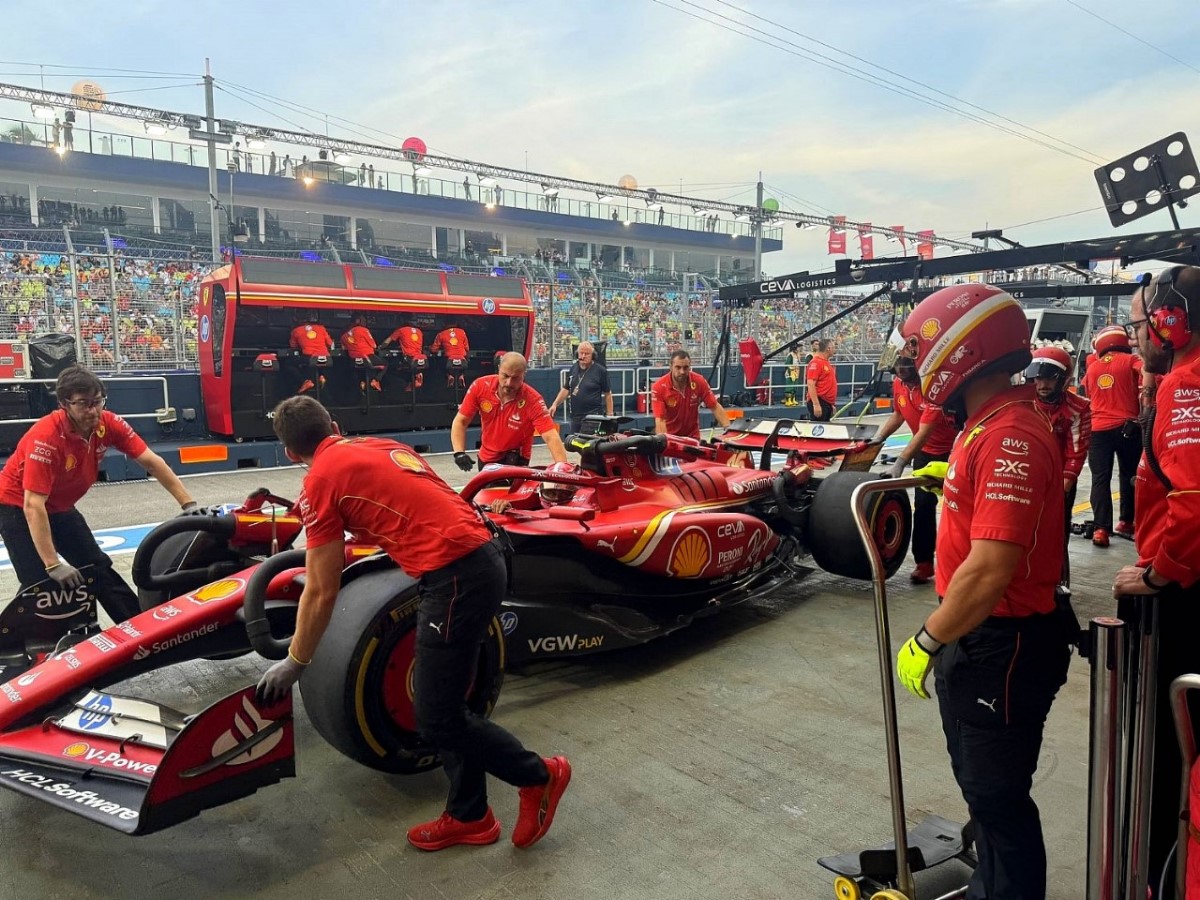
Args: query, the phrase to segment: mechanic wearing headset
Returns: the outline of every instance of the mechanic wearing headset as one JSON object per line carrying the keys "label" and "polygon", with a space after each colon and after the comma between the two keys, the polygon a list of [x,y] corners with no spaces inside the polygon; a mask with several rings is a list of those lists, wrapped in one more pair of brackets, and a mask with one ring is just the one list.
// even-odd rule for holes
{"label": "mechanic wearing headset", "polygon": [[716,423],[722,427],[729,427],[730,419],[703,376],[692,372],[690,355],[686,350],[677,349],[670,356],[670,371],[655,381],[652,386],[652,410],[655,420],[655,434],[663,433],[700,439],[699,408],[702,403],[712,411]]}
{"label": "mechanic wearing headset", "polygon": [[1142,450],[1141,430],[1138,421],[1140,409],[1139,396],[1142,379],[1142,360],[1131,353],[1130,339],[1121,325],[1103,327],[1093,340],[1094,355],[1088,357],[1082,385],[1092,407],[1093,429],[1088,461],[1091,477],[1090,500],[1095,528],[1091,539],[1096,546],[1107,547],[1113,528],[1111,480],[1114,453],[1117,459],[1119,491],[1119,518],[1115,529],[1117,533],[1133,536],[1135,505],[1133,478]]}
{"label": "mechanic wearing headset", "polygon": [[[377,354],[377,344],[366,323],[365,313],[355,313],[352,319],[352,326],[341,335],[340,340],[342,347],[352,361],[362,359],[366,361],[366,366],[371,370],[370,387],[376,391],[382,391],[381,378],[387,367]],[[366,391],[367,384],[364,378],[360,383],[360,391]]]}
{"label": "mechanic wearing headset", "polygon": [[565,757],[540,758],[499,725],[468,710],[464,703],[481,643],[506,591],[507,573],[502,553],[481,515],[442,480],[415,451],[402,444],[378,437],[343,438],[335,434],[327,409],[311,397],[290,397],[275,407],[274,429],[290,459],[308,467],[298,505],[306,536],[305,580],[288,656],[268,669],[258,684],[257,697],[262,705],[274,705],[285,697],[315,655],[337,600],[344,562],[345,533],[379,545],[397,564],[396,578],[418,578],[420,591],[412,681],[415,713],[420,731],[440,752],[451,787],[445,811],[439,818],[410,828],[407,840],[418,849],[432,851],[459,844],[487,845],[497,841],[502,830],[487,801],[486,774],[519,787],[520,809],[511,839],[517,847],[529,847],[547,833],[572,771]]}
{"label": "mechanic wearing headset", "polygon": [[476,414],[480,414],[482,429],[478,463],[479,470],[489,463],[525,466],[529,465],[534,432],[541,436],[555,462],[567,462],[566,451],[556,426],[540,394],[524,382],[527,361],[520,353],[508,352],[501,358],[497,375],[479,377],[471,383],[452,423],[451,440],[455,463],[464,471],[469,471],[474,464],[466,450],[467,428]]}
{"label": "mechanic wearing headset", "polygon": [[1156,883],[1178,834],[1181,763],[1169,699],[1169,684],[1178,675],[1197,672],[1200,663],[1195,644],[1200,633],[1200,308],[1200,267],[1180,267],[1165,270],[1133,297],[1131,329],[1139,347],[1147,373],[1162,376],[1154,407],[1143,423],[1151,436],[1135,476],[1137,565],[1123,567],[1116,575],[1112,591],[1118,599],[1118,615],[1137,617],[1137,608],[1151,596],[1158,596],[1158,671],[1148,860],[1152,883]]}
{"label": "mechanic wearing headset", "polygon": [[[899,651],[896,668],[901,683],[917,697],[928,698],[925,682],[932,668],[953,773],[975,824],[978,862],[966,896],[991,900],[1045,897],[1046,857],[1039,812],[1030,794],[1047,714],[1068,670],[1070,634],[1056,611],[1056,589],[1066,545],[1062,538],[1063,474],[1060,450],[1032,385],[1012,386],[1010,379],[1031,361],[1029,330],[1023,310],[1012,297],[991,285],[958,285],[935,292],[916,307],[901,328],[906,353],[913,357],[926,401],[943,407],[964,425],[944,469],[943,508],[938,535],[936,584],[941,603]],[[964,353],[947,354],[954,347],[966,348]]]}
{"label": "mechanic wearing headset", "polygon": [[582,341],[577,347],[577,360],[567,372],[566,384],[562,387],[549,407],[549,413],[553,418],[559,405],[569,399],[569,406],[572,434],[581,432],[583,418],[589,414],[613,416],[613,397],[606,368],[595,361],[595,347],[590,341]]}
{"label": "mechanic wearing headset", "polygon": [[136,594],[113,569],[111,560],[99,547],[85,519],[74,506],[97,480],[99,465],[109,446],[122,451],[155,478],[188,513],[198,507],[183,483],[122,417],[105,409],[105,388],[97,376],[81,366],[70,366],[56,378],[55,393],[60,409],[36,421],[21,439],[0,474],[0,534],[22,589],[50,578],[60,586],[73,589],[85,583],[79,567],[91,565],[96,578],[95,593],[113,621],[120,622],[141,612]]}
{"label": "mechanic wearing headset", "polygon": [[[913,436],[887,471],[888,477],[899,478],[911,461],[918,470],[931,463],[947,461],[957,433],[954,422],[941,408],[925,403],[912,359],[902,355],[897,358],[893,367],[893,413],[877,430],[871,441],[882,443],[903,424],[907,423]],[[937,522],[936,514],[938,499],[932,491],[918,490],[915,494],[912,533],[912,552],[916,565],[910,575],[912,583],[924,584],[933,579]]]}
{"label": "mechanic wearing headset", "polygon": [[[292,329],[289,339],[289,347],[298,350],[303,360],[303,364],[311,369],[314,365],[314,357],[329,356],[334,346],[334,341],[324,326],[315,322],[312,316],[302,313],[297,316],[298,324]],[[305,377],[296,391],[301,395],[315,386],[311,378]],[[327,380],[323,373],[317,376],[323,386]]]}

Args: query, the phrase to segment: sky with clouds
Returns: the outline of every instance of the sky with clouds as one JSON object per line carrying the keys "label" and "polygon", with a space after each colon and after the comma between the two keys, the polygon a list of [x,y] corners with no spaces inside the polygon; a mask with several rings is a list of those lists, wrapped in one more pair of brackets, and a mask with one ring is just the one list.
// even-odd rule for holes
{"label": "sky with clouds", "polygon": [[[203,94],[193,78],[122,78],[113,68],[199,75],[208,56],[219,84],[244,85],[390,134],[371,137],[385,143],[420,135],[434,152],[536,171],[607,183],[631,173],[642,186],[752,204],[757,174],[785,209],[965,237],[975,229],[1000,227],[1023,244],[1111,234],[1091,170],[1177,130],[1200,142],[1200,21],[1195,0],[868,0],[839,4],[809,0],[483,0],[325,2],[180,4],[171,0],[131,0],[100,15],[92,2],[57,0],[54,28],[31,28],[0,65],[0,80],[64,90],[83,76],[103,84],[113,99],[201,114]],[[230,93],[217,93],[218,117],[324,131],[324,120],[259,99],[257,109]],[[784,249],[763,262],[771,274],[828,268],[823,232],[786,229]],[[1033,137],[1050,148],[919,101],[908,91]],[[1165,211],[1124,228],[1130,232],[1170,228]],[[363,137],[335,120],[329,130],[344,137]],[[1180,214],[1183,227],[1200,224],[1191,207]],[[817,52],[841,63],[838,70],[814,58]]]}

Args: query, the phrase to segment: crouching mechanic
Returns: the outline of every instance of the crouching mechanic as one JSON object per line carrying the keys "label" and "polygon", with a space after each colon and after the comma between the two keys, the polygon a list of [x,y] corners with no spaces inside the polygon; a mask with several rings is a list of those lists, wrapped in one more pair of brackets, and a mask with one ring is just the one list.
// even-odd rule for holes
{"label": "crouching mechanic", "polygon": [[502,554],[480,515],[430,469],[426,462],[406,445],[380,438],[343,438],[335,434],[327,410],[313,398],[297,396],[285,400],[275,409],[274,428],[289,458],[308,467],[298,504],[306,535],[306,577],[288,657],[269,668],[258,684],[258,702],[269,706],[281,701],[310,663],[333,613],[343,569],[345,533],[379,545],[407,575],[418,579],[420,592],[413,676],[414,710],[420,732],[440,753],[451,784],[446,809],[440,817],[409,829],[408,840],[416,848],[432,851],[459,844],[494,844],[502,830],[487,801],[487,773],[519,788],[520,809],[511,840],[518,847],[529,847],[547,833],[572,771],[565,757],[540,758],[497,724],[470,711],[464,703],[482,640],[504,597],[507,573]]}
{"label": "crouching mechanic", "polygon": [[[1045,718],[1068,670],[1070,633],[1056,610],[1056,590],[1066,545],[1062,538],[1063,480],[1061,457],[1046,412],[1039,407],[1033,385],[1011,386],[1010,379],[1031,361],[1025,313],[1011,296],[989,285],[960,285],[935,292],[914,309],[901,330],[927,402],[943,407],[965,425],[952,450],[943,487],[944,503],[938,535],[936,587],[941,600],[915,636],[905,642],[896,660],[900,682],[917,697],[928,698],[925,681],[933,668],[942,723],[954,775],[975,822],[978,859],[966,896],[975,900],[1027,900],[1045,897],[1046,855],[1039,814],[1030,792],[1042,741]],[[965,348],[965,352],[946,354],[945,347]]]}
{"label": "crouching mechanic", "polygon": [[131,457],[167,490],[186,513],[197,508],[197,504],[172,470],[119,415],[105,409],[105,386],[95,374],[80,366],[72,366],[60,374],[54,387],[59,409],[33,423],[0,473],[0,534],[22,589],[50,578],[63,588],[76,588],[85,582],[80,567],[94,566],[94,592],[110,618],[118,623],[140,612],[137,595],[113,568],[111,559],[102,552],[76,504],[96,481],[101,460],[110,446]]}

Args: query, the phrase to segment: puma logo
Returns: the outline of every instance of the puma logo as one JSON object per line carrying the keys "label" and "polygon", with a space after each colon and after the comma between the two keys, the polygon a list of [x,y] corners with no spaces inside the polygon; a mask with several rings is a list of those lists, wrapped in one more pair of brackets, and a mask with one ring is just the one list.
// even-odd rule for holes
{"label": "puma logo", "polygon": [[596,542],[597,546],[602,546],[615,553],[615,543],[616,541],[615,537],[612,541],[608,541],[599,539],[598,538]]}
{"label": "puma logo", "polygon": [[977,698],[977,703],[986,707],[992,712],[995,713],[996,712],[995,705],[998,698],[996,698],[989,702],[982,698]]}
{"label": "puma logo", "polygon": [[429,625],[440,635],[442,635],[442,628],[444,623],[436,623],[430,622]]}

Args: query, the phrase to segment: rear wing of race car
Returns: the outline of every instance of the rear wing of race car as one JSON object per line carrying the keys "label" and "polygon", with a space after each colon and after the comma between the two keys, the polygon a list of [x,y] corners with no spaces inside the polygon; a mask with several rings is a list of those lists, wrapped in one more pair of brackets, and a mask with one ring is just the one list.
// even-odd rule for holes
{"label": "rear wing of race car", "polygon": [[742,419],[733,421],[719,439],[727,448],[751,451],[759,450],[782,453],[797,452],[811,463],[821,459],[841,459],[838,471],[868,471],[880,452],[881,445],[869,443],[877,428],[873,425],[765,419],[761,420]]}
{"label": "rear wing of race car", "polygon": [[147,834],[188,819],[207,809],[244,797],[295,773],[291,696],[266,711],[255,704],[253,686],[228,695],[191,718],[156,703],[91,691],[43,722],[0,735],[0,785],[128,834]]}

